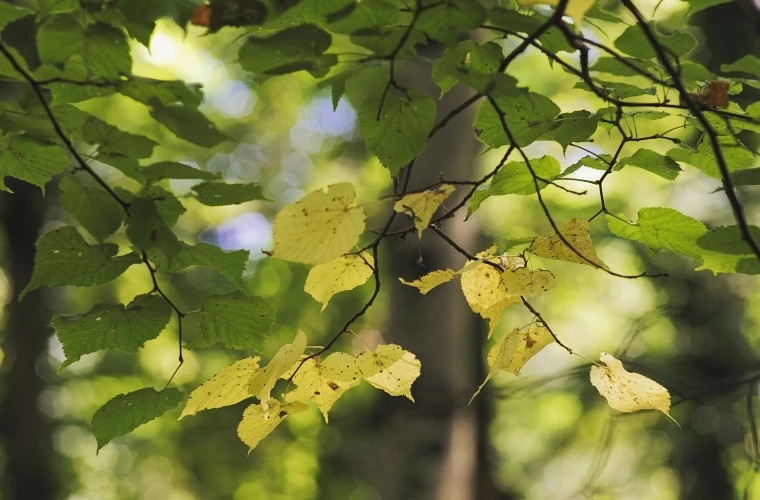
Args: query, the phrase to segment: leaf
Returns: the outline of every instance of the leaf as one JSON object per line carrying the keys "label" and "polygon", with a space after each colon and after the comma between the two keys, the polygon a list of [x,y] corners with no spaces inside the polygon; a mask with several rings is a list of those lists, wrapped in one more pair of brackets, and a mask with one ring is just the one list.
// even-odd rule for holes
{"label": "leaf", "polygon": [[141,261],[140,257],[134,253],[116,256],[119,248],[114,244],[88,245],[73,227],[65,226],[50,231],[40,236],[36,245],[35,264],[33,274],[29,284],[21,291],[20,298],[39,287],[68,285],[79,286],[93,286],[106,283],[121,275],[128,267]]}
{"label": "leaf", "polygon": [[654,409],[660,411],[669,417],[670,403],[670,395],[666,388],[654,381],[640,374],[626,371],[621,362],[610,354],[602,352],[599,359],[608,366],[591,366],[590,379],[592,384],[607,401],[610,407],[619,411],[628,413],[640,410]]}
{"label": "leaf", "polygon": [[60,195],[59,200],[64,209],[74,216],[83,227],[100,242],[112,234],[119,228],[126,217],[126,213],[116,200],[101,187],[85,187],[75,176],[65,176],[59,182]]}
{"label": "leaf", "polygon": [[379,345],[374,351],[363,351],[357,358],[357,363],[363,379],[375,387],[393,396],[404,396],[413,401],[411,390],[412,383],[420,376],[421,363],[414,354],[406,351],[396,344]]}
{"label": "leaf", "polygon": [[314,267],[310,270],[305,283],[304,290],[322,304],[322,312],[326,307],[332,296],[340,292],[351,290],[365,283],[374,274],[374,260],[370,252],[363,252],[359,255],[351,254],[342,256]]}
{"label": "leaf", "polygon": [[530,359],[547,345],[555,341],[546,327],[539,323],[532,323],[528,326],[523,328],[516,328],[510,332],[501,340],[492,346],[488,353],[487,360],[490,370],[484,381],[475,392],[470,402],[478,395],[487,382],[493,378],[500,370],[517,375],[522,368]]}
{"label": "leaf", "polygon": [[760,58],[752,54],[747,54],[732,63],[726,64],[722,64],[720,68],[721,72],[742,72],[750,74],[756,77],[760,77]]}
{"label": "leaf", "polygon": [[631,156],[620,159],[617,166],[618,169],[626,165],[630,165],[638,167],[653,173],[668,180],[674,180],[682,170],[675,161],[671,158],[647,149],[638,149]]}
{"label": "leaf", "polygon": [[125,35],[118,29],[100,21],[83,27],[74,14],[63,14],[52,17],[49,22],[42,24],[37,31],[37,45],[40,58],[43,63],[62,65],[73,58],[80,58],[90,76],[117,80],[122,76],[130,74],[132,63],[129,47]]}
{"label": "leaf", "polygon": [[299,360],[305,349],[307,340],[305,334],[299,330],[292,344],[286,344],[282,346],[272,358],[265,368],[256,373],[249,381],[249,392],[263,403],[270,400],[270,394],[272,389],[279,378],[294,367]]}
{"label": "leaf", "polygon": [[459,275],[459,272],[449,269],[442,270],[435,270],[414,281],[407,281],[402,278],[398,278],[403,284],[417,288],[421,294],[425,295],[431,290],[439,285],[450,281]]}
{"label": "leaf", "polygon": [[564,224],[557,227],[564,240],[557,234],[536,237],[528,248],[529,252],[542,257],[587,265],[603,269],[609,269],[599,258],[590,237],[590,230],[588,220],[576,218]]}
{"label": "leaf", "polygon": [[435,188],[416,193],[412,193],[405,195],[394,204],[394,211],[405,214],[411,217],[418,232],[418,236],[421,237],[422,231],[428,227],[431,219],[439,207],[455,190],[454,185],[442,184]]}
{"label": "leaf", "polygon": [[[715,273],[733,273],[760,274],[760,262],[750,247],[744,240],[738,227],[734,225],[714,228],[697,238],[696,243],[701,251],[700,257],[703,263],[696,270],[708,269]],[[750,233],[756,242],[760,241],[760,229],[756,226],[749,226]]]}
{"label": "leaf", "polygon": [[[543,136],[557,126],[555,120],[561,110],[551,100],[544,96],[516,86],[516,82],[512,78],[502,74],[498,74],[491,92],[493,102],[484,100],[477,114],[474,126],[475,132],[479,139],[492,148],[496,148],[512,143],[505,131],[505,123],[511,134],[516,146],[526,146]],[[498,109],[494,108],[494,101]]]}
{"label": "leaf", "polygon": [[229,140],[229,137],[219,131],[215,124],[208,119],[204,114],[197,110],[186,106],[182,103],[167,105],[155,98],[150,100],[149,107],[150,115],[156,120],[162,124],[177,137],[201,147],[211,148],[222,142]]}
{"label": "leaf", "polygon": [[192,245],[179,242],[179,245],[167,261],[161,261],[160,258],[155,259],[161,263],[163,270],[170,272],[177,272],[192,266],[205,266],[210,267],[226,278],[241,290],[247,291],[248,287],[242,276],[249,258],[249,252],[245,250],[225,251],[215,245],[203,242]]}
{"label": "leaf", "polygon": [[13,5],[6,3],[2,3],[0,6],[0,31],[9,23],[18,19],[34,14],[34,11],[28,8]]}
{"label": "leaf", "polygon": [[289,392],[285,395],[285,400],[289,402],[306,401],[314,401],[322,413],[326,423],[328,419],[328,412],[336,401],[348,390],[360,384],[362,375],[357,363],[357,359],[347,353],[335,352],[322,361],[315,358],[308,359],[293,376],[292,382],[298,387],[294,390]]}
{"label": "leaf", "polygon": [[573,143],[589,141],[591,137],[597,129],[600,119],[599,115],[593,115],[587,111],[576,111],[568,113],[561,113],[555,119],[555,127],[542,135],[539,140],[552,140],[558,143],[566,150],[569,145]]}
{"label": "leaf", "polygon": [[198,201],[208,206],[221,206],[238,204],[254,200],[262,200],[264,198],[260,184],[229,184],[221,182],[205,182],[192,187],[192,189],[197,195]]}
{"label": "leaf", "polygon": [[607,215],[608,226],[611,232],[618,236],[645,244],[654,252],[664,250],[675,253],[689,256],[696,259],[700,258],[702,251],[697,244],[698,238],[707,233],[707,228],[699,221],[670,208],[656,207],[639,209],[637,224],[628,223],[618,217]]}
{"label": "leaf", "polygon": [[141,250],[154,249],[160,250],[170,261],[183,246],[174,233],[160,212],[156,200],[139,197],[131,199],[126,233],[130,241]]}
{"label": "leaf", "polygon": [[486,263],[501,264],[501,258],[489,256],[487,251],[479,253],[475,256],[486,261],[477,263],[471,270],[462,274],[460,282],[463,294],[472,311],[489,321],[489,338],[493,332],[504,310],[514,305],[521,304],[522,300],[519,295],[509,294],[501,277],[502,273],[498,268]]}
{"label": "leaf", "polygon": [[61,368],[74,363],[84,355],[104,349],[116,348],[126,352],[136,352],[145,342],[154,338],[164,330],[171,317],[172,309],[164,299],[157,295],[139,295],[125,308],[122,304],[114,305],[98,305],[82,316],[69,317],[54,315],[52,325],[62,345],[66,358]]}
{"label": "leaf", "polygon": [[[615,40],[614,44],[616,48],[629,55],[646,60],[656,58],[656,53],[649,42],[646,36],[638,25],[631,25]],[[649,22],[649,29],[655,34],[658,41],[667,51],[670,57],[682,56],[694,49],[697,45],[697,41],[691,34],[684,32],[677,32],[669,36],[665,36],[660,34],[654,22]]]}
{"label": "leaf", "polygon": [[501,63],[502,49],[498,44],[491,42],[479,45],[472,40],[466,40],[454,46],[447,48],[442,57],[436,60],[433,65],[432,74],[433,79],[440,89],[442,96],[458,83],[462,82],[473,87],[482,87],[483,83],[490,80],[490,75],[496,71]]}
{"label": "leaf", "polygon": [[276,399],[269,399],[264,405],[252,404],[244,411],[242,419],[237,428],[237,433],[242,442],[249,447],[249,453],[283,421],[287,416],[305,411],[309,408],[304,404],[299,402],[283,405]]}
{"label": "leaf", "polygon": [[[686,146],[682,146],[674,148],[668,151],[667,156],[677,161],[686,163],[695,167],[712,177],[720,179],[721,175],[715,155],[709,141],[705,140],[700,143],[695,151]],[[731,172],[752,167],[755,165],[755,155],[743,145],[735,138],[731,137],[719,137],[720,146],[729,171]]]}
{"label": "leaf", "polygon": [[3,181],[6,176],[13,177],[25,181],[38,187],[42,188],[55,176],[69,166],[69,160],[66,154],[59,146],[42,144],[26,136],[14,135],[0,135],[0,189],[10,192]]}
{"label": "leaf", "polygon": [[308,71],[315,77],[325,76],[329,70],[337,61],[337,57],[333,54],[323,54],[332,44],[331,34],[311,24],[304,24],[299,26],[283,30],[271,36],[263,38],[249,37],[240,49],[239,56],[239,61],[243,69],[256,73],[275,75],[291,73],[302,70]]}
{"label": "leaf", "polygon": [[243,295],[239,292],[234,294],[210,296],[204,297],[202,303],[199,314],[200,322],[200,332],[189,347],[194,348],[209,347],[220,341],[228,348],[235,349],[260,349],[275,320],[276,312],[270,303],[261,297]]}
{"label": "leaf", "polygon": [[152,155],[156,142],[141,135],[132,134],[124,131],[97,118],[90,116],[83,124],[81,128],[81,136],[84,141],[93,144],[98,145],[98,152],[105,155],[114,156],[120,156],[134,158],[146,158]]}
{"label": "leaf", "polygon": [[425,33],[430,38],[448,43],[456,41],[460,32],[478,28],[486,16],[486,10],[478,0],[452,0],[424,10],[415,27]]}
{"label": "leaf", "polygon": [[215,180],[219,180],[219,174],[203,170],[186,164],[170,161],[164,161],[147,165],[141,168],[141,173],[149,183],[157,182],[166,179],[192,179]]}
{"label": "leaf", "polygon": [[[541,190],[548,184],[540,180],[536,182],[529,169],[523,161],[513,161],[502,166],[493,178],[488,186],[477,189],[473,194],[470,201],[468,211],[468,217],[480,207],[481,203],[490,197],[511,194],[530,195],[536,193],[536,184]],[[544,156],[537,159],[530,159],[531,167],[536,176],[546,181],[551,180],[560,175],[560,165],[557,159],[551,156]]]}
{"label": "leaf", "polygon": [[690,0],[688,3],[690,7],[690,15],[713,6],[725,3],[731,2],[733,0]]}
{"label": "leaf", "polygon": [[349,252],[357,243],[365,227],[365,216],[363,208],[355,204],[355,194],[353,185],[349,183],[332,184],[324,189],[311,192],[298,201],[283,208],[276,216],[273,228],[273,257],[294,262],[315,265],[327,262]]}
{"label": "leaf", "polygon": [[[572,18],[573,20],[576,31],[579,31],[586,12],[596,4],[596,0],[569,0],[566,5],[564,14]],[[560,0],[518,0],[519,4],[525,7],[530,7],[536,4],[547,4],[556,7]]]}
{"label": "leaf", "polygon": [[522,296],[533,296],[548,290],[555,285],[555,277],[550,271],[544,270],[531,270],[525,267],[514,269],[509,267],[502,273],[501,277],[502,281],[505,286],[507,294]]}
{"label": "leaf", "polygon": [[145,388],[125,394],[120,394],[111,399],[96,411],[91,422],[93,432],[96,438],[98,450],[113,439],[126,434],[140,426],[160,416],[178,405],[184,396],[182,392],[175,388],[166,388],[159,392],[151,388]]}
{"label": "leaf", "polygon": [[249,381],[253,374],[259,370],[260,357],[256,356],[240,360],[222,369],[209,379],[197,387],[189,396],[178,420],[205,410],[230,406],[251,397],[248,387]]}
{"label": "leaf", "polygon": [[412,90],[400,89],[389,84],[386,72],[378,70],[365,70],[347,81],[346,93],[357,111],[360,128],[369,152],[377,156],[383,165],[395,176],[399,170],[420,153],[427,141],[428,134],[433,126],[437,107],[432,97]]}

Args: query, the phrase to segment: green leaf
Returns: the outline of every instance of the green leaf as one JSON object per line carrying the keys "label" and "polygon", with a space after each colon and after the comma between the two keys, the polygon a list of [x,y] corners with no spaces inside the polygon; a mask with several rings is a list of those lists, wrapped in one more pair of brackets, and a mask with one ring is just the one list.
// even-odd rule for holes
{"label": "green leaf", "polygon": [[125,308],[122,304],[114,305],[98,305],[83,315],[72,317],[55,315],[52,321],[52,325],[63,347],[66,358],[61,367],[65,367],[79,360],[83,355],[106,349],[118,349],[128,352],[136,352],[145,342],[154,338],[163,331],[170,319],[172,310],[168,303],[159,295],[139,295]]}
{"label": "green leaf", "polygon": [[478,28],[485,18],[486,12],[482,4],[477,0],[450,0],[439,4],[432,8],[425,9],[419,17],[414,29],[422,31],[432,39],[448,43],[455,41],[462,31]]}
{"label": "green leaf", "polygon": [[626,77],[633,76],[640,76],[642,70],[650,69],[652,65],[647,61],[626,57],[617,58],[613,57],[600,57],[591,67],[591,71],[600,72],[613,75]]}
{"label": "green leaf", "polygon": [[124,26],[131,36],[147,47],[157,20],[163,17],[170,17],[180,26],[185,26],[193,13],[198,7],[198,2],[194,0],[172,0],[168,1],[146,0],[130,0],[116,2],[115,7],[122,14],[124,21]]}
{"label": "green leaf", "polygon": [[167,107],[180,104],[190,108],[196,108],[201,104],[203,96],[200,85],[177,80],[159,80],[141,77],[133,77],[118,85],[118,91],[124,95],[149,106],[156,100]]}
{"label": "green leaf", "polygon": [[600,118],[598,115],[593,115],[587,111],[575,111],[573,112],[560,114],[554,119],[555,127],[542,135],[538,140],[552,140],[560,144],[565,151],[569,145],[573,143],[588,141],[595,132],[598,126]]}
{"label": "green leaf", "polygon": [[[480,188],[474,192],[471,198],[468,211],[468,216],[477,210],[482,202],[492,196],[511,194],[531,195],[536,193],[534,178],[530,171],[524,162],[517,161],[505,164],[495,175],[489,186]],[[560,174],[560,164],[554,157],[545,156],[538,159],[531,159],[531,166],[538,177],[547,180],[552,180]],[[538,180],[539,189],[543,189],[548,184]]]}
{"label": "green leaf", "polygon": [[143,136],[129,133],[120,130],[116,127],[105,122],[95,117],[89,117],[84,123],[81,130],[83,140],[91,144],[98,145],[98,151],[104,155],[123,156],[133,158],[146,158],[152,155],[153,149],[157,144],[156,142]]}
{"label": "green leaf", "polygon": [[114,244],[88,245],[73,227],[65,226],[46,232],[37,240],[34,271],[30,282],[21,293],[20,298],[31,291],[43,286],[60,286],[64,285],[83,286],[93,286],[106,283],[121,275],[128,267],[141,261],[140,257],[133,253],[117,256],[118,246]]}
{"label": "green leaf", "polygon": [[477,89],[485,87],[484,83],[490,81],[490,77],[498,68],[501,62],[502,54],[502,49],[498,44],[491,42],[480,45],[471,40],[466,40],[454,46],[447,48],[442,57],[436,60],[433,66],[432,73],[433,80],[441,89],[441,93],[445,94],[460,81]]}
{"label": "green leaf", "polygon": [[42,188],[57,174],[63,171],[69,164],[69,160],[66,154],[59,146],[40,143],[24,135],[0,135],[0,189],[11,192],[4,183],[4,178],[8,176],[16,178]]}
{"label": "green leaf", "polygon": [[145,388],[126,394],[121,394],[113,398],[95,412],[91,423],[97,442],[98,450],[113,439],[126,434],[140,426],[162,415],[167,411],[174,408],[182,401],[184,394],[176,388],[167,388],[158,392],[151,388]]}
{"label": "green leaf", "polygon": [[247,296],[239,293],[225,295],[204,297],[200,311],[200,332],[189,347],[194,348],[209,347],[221,341],[228,349],[260,349],[275,320],[276,312],[270,303],[262,298],[254,296]]}
{"label": "green leaf", "polygon": [[436,106],[432,97],[412,90],[401,90],[389,84],[386,70],[369,70],[356,75],[347,82],[347,94],[352,104],[357,110],[360,128],[369,151],[377,156],[385,167],[395,176],[401,168],[410,162],[424,147],[435,120]]}
{"label": "green leaf", "polygon": [[677,177],[681,170],[676,161],[669,157],[653,151],[645,149],[638,149],[633,155],[620,159],[617,166],[618,169],[626,165],[636,166],[669,180],[673,180]]}
{"label": "green leaf", "polygon": [[[711,146],[709,140],[705,139],[698,146],[695,151],[684,145],[672,149],[668,151],[667,156],[677,161],[689,164],[697,168],[713,178],[721,178],[721,174]],[[755,163],[755,155],[733,137],[719,137],[719,143],[729,171],[731,172],[752,167]]]}
{"label": "green leaf", "polygon": [[164,161],[147,165],[141,168],[142,174],[148,183],[154,183],[166,179],[191,179],[214,180],[219,179],[220,175],[216,173],[207,171],[182,163],[171,161]]}
{"label": "green leaf", "polygon": [[741,170],[733,173],[731,176],[735,185],[737,186],[754,185],[760,185],[760,168],[751,168],[749,169]]}
{"label": "green leaf", "polygon": [[[549,20],[549,18],[538,13],[528,13],[496,7],[491,13],[491,21],[497,25],[506,29],[531,35]],[[576,49],[572,47],[562,32],[555,27],[551,27],[538,38],[543,48],[553,54],[561,51],[574,52]]]}
{"label": "green leaf", "polygon": [[0,30],[2,30],[5,26],[11,22],[33,14],[35,12],[28,8],[12,5],[8,3],[0,3]]}
{"label": "green leaf", "polygon": [[[544,96],[515,86],[510,78],[500,78],[499,86],[494,89],[493,98],[499,109],[495,109],[490,101],[483,102],[476,117],[474,126],[476,134],[480,140],[489,146],[496,148],[511,143],[504,129],[505,122],[512,135],[517,146],[526,146],[544,135],[557,126],[554,121],[560,110],[551,100]],[[500,115],[504,118],[503,124]],[[507,75],[498,75],[502,77]]]}
{"label": "green leaf", "polygon": [[67,176],[62,178],[59,184],[60,194],[59,200],[64,209],[74,216],[83,227],[100,242],[112,234],[119,228],[126,217],[126,213],[116,200],[100,186],[89,187],[84,185],[75,176]]}
{"label": "green leaf", "polygon": [[161,250],[168,258],[172,258],[180,249],[181,245],[176,236],[160,213],[155,200],[139,197],[131,200],[127,228],[127,235],[131,242],[142,250],[154,248]]}
{"label": "green leaf", "polygon": [[190,266],[207,266],[214,269],[242,290],[247,290],[246,282],[242,279],[242,274],[245,269],[249,254],[247,250],[225,251],[214,245],[202,242],[195,245],[190,245],[180,242],[179,248],[160,266],[168,272],[178,272]]}
{"label": "green leaf", "polygon": [[74,15],[62,14],[54,17],[48,22],[40,26],[37,32],[37,43],[39,55],[42,62],[61,65],[67,62],[72,58],[81,58],[90,76],[108,79],[117,79],[122,75],[130,75],[132,63],[128,44],[124,35],[120,30],[103,23],[95,23],[84,28]]}
{"label": "green leaf", "polygon": [[[648,60],[656,57],[656,53],[641,29],[638,25],[631,25],[614,42],[615,47],[623,52],[636,58]],[[697,45],[696,39],[691,34],[684,32],[677,32],[669,36],[659,34],[654,23],[650,22],[649,27],[652,32],[657,36],[658,42],[664,46],[669,57],[676,56],[682,56],[694,49]]]}
{"label": "green leaf", "polygon": [[634,224],[626,221],[618,216],[606,215],[609,230],[617,236],[639,242],[644,244],[654,252],[663,250],[700,259],[702,252],[696,241],[703,235],[707,233],[707,228],[699,221],[670,208],[656,207],[652,208],[642,208],[638,213],[638,222]]}
{"label": "green leaf", "polygon": [[150,115],[162,124],[177,137],[202,147],[209,148],[213,147],[224,141],[229,140],[227,136],[220,132],[214,124],[202,113],[195,109],[187,107],[183,104],[165,105],[158,98],[150,99]]}
{"label": "green leaf", "polygon": [[[743,239],[739,227],[734,225],[715,228],[698,238],[697,244],[702,250],[702,265],[696,270],[707,269],[717,273],[731,273],[760,274],[760,261],[749,246]],[[760,242],[760,229],[756,226],[750,226],[750,232],[755,242]]]}
{"label": "green leaf", "polygon": [[741,72],[750,74],[757,77],[760,77],[760,58],[752,54],[747,54],[732,63],[722,64],[720,68],[722,72]]}
{"label": "green leaf", "polygon": [[197,195],[198,201],[208,206],[219,206],[239,204],[254,200],[260,200],[265,199],[260,184],[229,184],[221,182],[205,182],[192,187],[192,189]]}
{"label": "green leaf", "polygon": [[249,37],[240,49],[239,56],[239,61],[243,69],[256,73],[272,75],[286,74],[302,70],[307,71],[316,77],[324,76],[337,61],[337,57],[333,54],[323,54],[331,45],[332,39],[329,33],[313,25],[306,24],[297,27],[286,29],[266,38]]}
{"label": "green leaf", "polygon": [[708,8],[713,6],[731,2],[733,0],[689,0],[688,2],[690,9],[689,13],[692,14]]}

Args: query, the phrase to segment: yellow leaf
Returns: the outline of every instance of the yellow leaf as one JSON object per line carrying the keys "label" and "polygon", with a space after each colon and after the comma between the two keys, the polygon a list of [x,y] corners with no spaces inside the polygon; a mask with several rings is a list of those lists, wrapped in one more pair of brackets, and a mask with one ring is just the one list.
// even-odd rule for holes
{"label": "yellow leaf", "polygon": [[670,404],[670,396],[668,390],[658,383],[640,374],[626,371],[621,362],[613,356],[604,352],[600,354],[600,360],[608,366],[591,366],[590,379],[592,384],[607,401],[611,408],[624,412],[633,412],[639,410],[654,409],[660,411],[669,416]]}
{"label": "yellow leaf", "polygon": [[434,188],[421,192],[408,194],[404,196],[394,204],[394,211],[408,215],[412,218],[419,235],[421,236],[423,230],[427,228],[433,215],[439,207],[455,190],[454,185],[442,184]]}
{"label": "yellow leaf", "polygon": [[357,243],[365,227],[365,214],[363,208],[355,204],[355,193],[353,185],[349,183],[341,183],[328,186],[325,190],[317,190],[306,195],[298,201],[283,208],[276,216],[273,228],[273,246],[272,257],[290,261],[313,265],[325,263],[350,251]]}
{"label": "yellow leaf", "polygon": [[304,404],[298,402],[286,405],[282,405],[277,399],[270,399],[261,404],[252,404],[244,411],[243,416],[237,428],[237,433],[242,442],[246,444],[249,448],[249,452],[255,448],[261,440],[268,436],[287,416],[305,411],[308,407]]}
{"label": "yellow leaf", "polygon": [[514,269],[506,269],[502,274],[502,280],[506,288],[507,294],[522,296],[533,296],[552,288],[555,284],[555,278],[553,274],[546,270],[537,270],[533,271],[525,267]]}
{"label": "yellow leaf", "polygon": [[[582,22],[588,10],[589,10],[596,4],[596,0],[569,0],[566,7],[564,14],[572,18],[575,26],[575,30],[579,31]],[[542,4],[556,7],[559,1],[560,0],[518,0],[519,4],[524,7],[530,7],[536,4]]]}
{"label": "yellow leaf", "polygon": [[424,295],[434,288],[453,279],[460,273],[450,269],[445,269],[443,270],[435,270],[413,281],[407,281],[399,277],[399,279],[403,284],[417,288]]}
{"label": "yellow leaf", "polygon": [[250,379],[259,369],[260,357],[256,356],[240,360],[226,367],[192,391],[186,402],[179,419],[189,415],[193,415],[200,411],[210,409],[219,408],[235,404],[251,396],[248,388]]}
{"label": "yellow leaf", "polygon": [[271,396],[271,391],[278,379],[285,373],[292,369],[294,364],[299,362],[301,354],[305,351],[307,341],[305,334],[299,330],[292,344],[283,345],[272,358],[265,368],[255,373],[250,379],[248,389],[250,394],[256,397],[262,402],[270,400]]}
{"label": "yellow leaf", "polygon": [[375,351],[364,351],[357,358],[357,363],[363,379],[375,387],[380,389],[393,396],[403,395],[414,401],[411,392],[411,385],[419,377],[421,364],[414,354],[404,350],[400,346],[393,344],[379,345]]}
{"label": "yellow leaf", "polygon": [[352,254],[339,257],[323,264],[318,265],[312,268],[307,277],[304,288],[314,299],[321,303],[324,310],[332,296],[340,292],[351,290],[365,283],[373,273],[374,260],[370,252],[364,252],[360,255]]}
{"label": "yellow leaf", "polygon": [[[590,230],[588,221],[581,218],[576,218],[558,227],[559,231],[572,248],[568,247],[556,233],[549,236],[540,236],[535,238],[527,250],[534,254],[543,257],[575,263],[585,264],[605,269],[609,269],[598,257],[590,237]],[[578,252],[586,258],[580,257]]]}
{"label": "yellow leaf", "polygon": [[488,381],[500,371],[505,371],[516,375],[529,359],[554,340],[549,331],[545,326],[539,323],[533,323],[521,329],[517,328],[508,333],[502,340],[493,345],[488,354],[487,359],[490,370],[486,378],[474,394],[473,398],[478,394]]}
{"label": "yellow leaf", "polygon": [[520,296],[507,293],[507,289],[502,279],[500,269],[485,263],[486,261],[501,265],[503,260],[499,257],[486,257],[483,251],[475,256],[484,260],[462,274],[460,282],[463,293],[471,310],[489,321],[489,338],[505,309],[514,305],[522,303]]}
{"label": "yellow leaf", "polygon": [[362,379],[362,375],[358,368],[356,358],[346,353],[337,352],[330,355],[323,361],[312,358],[306,361],[295,374],[292,381],[298,387],[284,396],[287,402],[304,401],[314,401],[328,422],[328,412],[333,405],[347,390],[360,384]]}

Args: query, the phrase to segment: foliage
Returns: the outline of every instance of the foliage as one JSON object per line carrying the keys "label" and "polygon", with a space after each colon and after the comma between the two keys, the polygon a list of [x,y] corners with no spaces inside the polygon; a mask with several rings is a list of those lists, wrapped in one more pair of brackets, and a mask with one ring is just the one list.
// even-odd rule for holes
{"label": "foliage", "polygon": [[[101,304],[81,316],[57,315],[52,322],[70,365],[85,354],[104,349],[135,350],[176,323],[181,367],[184,348],[197,349],[221,343],[228,349],[261,351],[277,318],[267,299],[251,295],[243,274],[248,256],[244,251],[226,252],[208,243],[182,241],[177,228],[190,199],[211,207],[267,200],[261,185],[226,183],[214,174],[177,161],[154,158],[157,136],[123,131],[86,106],[87,101],[117,95],[140,107],[167,133],[193,148],[213,148],[234,140],[232,131],[221,130],[202,112],[203,94],[198,85],[133,76],[129,44],[148,44],[156,19],[168,16],[184,27],[191,21],[207,29],[210,38],[219,30],[240,27],[239,64],[258,82],[303,70],[331,89],[333,105],[346,98],[356,111],[363,142],[395,179],[383,216],[369,225],[351,182],[339,182],[311,192],[280,210],[274,220],[272,258],[310,267],[304,289],[326,308],[334,295],[372,283],[369,297],[322,348],[307,348],[309,333],[300,331],[265,364],[258,355],[237,361],[191,392],[180,418],[253,398],[237,428],[240,439],[252,449],[285,419],[313,403],[325,417],[342,394],[364,381],[392,395],[412,398],[412,384],[424,368],[413,354],[392,343],[354,355],[336,350],[338,343],[381,293],[381,245],[409,235],[442,238],[464,257],[460,270],[440,269],[412,281],[395,277],[423,293],[458,277],[469,308],[489,322],[489,338],[507,308],[522,305],[535,317],[529,324],[514,328],[489,349],[487,381],[500,371],[515,373],[544,346],[553,342],[575,354],[529,300],[553,287],[555,278],[544,259],[581,264],[623,279],[652,277],[646,273],[625,274],[599,259],[590,229],[644,245],[649,251],[682,254],[715,273],[760,273],[760,232],[748,223],[736,186],[760,183],[751,173],[758,157],[746,136],[760,132],[760,104],[739,105],[744,88],[760,88],[760,59],[749,54],[714,74],[688,58],[698,43],[688,32],[668,33],[629,0],[610,13],[591,1],[362,0],[239,1],[147,1],[28,2],[25,7],[0,4],[0,27],[32,17],[37,25],[35,44],[40,61],[28,60],[9,44],[0,42],[0,77],[29,91],[24,100],[0,102],[0,174],[60,192],[60,202],[72,221],[39,237],[33,278],[20,295],[45,286],[95,287],[119,278],[133,265],[148,271],[144,292],[127,304]],[[641,207],[636,223],[608,208],[604,187],[621,169],[640,168],[665,181],[676,182],[683,169],[697,169],[717,180],[733,214],[733,224],[713,228],[670,207]],[[542,208],[548,228],[517,244],[471,253],[446,235],[444,223],[455,216],[472,216],[489,198],[508,195],[530,196]],[[472,129],[487,150],[498,150],[502,156],[481,178],[429,179],[427,188],[412,192],[407,188],[418,157],[429,141],[463,110],[478,106]],[[92,418],[99,447],[177,405],[181,398],[169,381],[160,393],[149,387],[110,400]],[[604,366],[591,367],[592,384],[620,411],[654,408],[668,414],[668,391],[650,379],[624,370],[620,361],[603,352]],[[540,54],[550,65],[575,79],[574,92],[588,109],[565,109],[540,90],[527,88],[510,73],[512,62],[530,53]],[[196,311],[184,310],[161,283],[193,266],[208,266],[225,277],[238,291],[205,297]],[[444,95],[457,85],[470,89],[470,96],[443,117],[438,114],[439,100],[403,78],[405,66],[422,65]],[[592,198],[595,209],[577,216],[569,207],[549,207],[544,193],[551,190]],[[529,147],[546,142],[583,152],[580,160],[565,168],[554,155],[535,155]],[[182,325],[194,314],[200,319],[199,335],[185,346]],[[199,180],[182,196],[167,179]],[[601,152],[592,143],[604,135],[615,145]],[[630,24],[611,40],[603,27]],[[693,2],[693,13],[719,2]],[[435,46],[441,53],[434,57],[422,49]],[[551,4],[551,8],[532,8],[533,3]],[[585,184],[594,194],[576,190]],[[114,169],[122,179],[110,181]]]}

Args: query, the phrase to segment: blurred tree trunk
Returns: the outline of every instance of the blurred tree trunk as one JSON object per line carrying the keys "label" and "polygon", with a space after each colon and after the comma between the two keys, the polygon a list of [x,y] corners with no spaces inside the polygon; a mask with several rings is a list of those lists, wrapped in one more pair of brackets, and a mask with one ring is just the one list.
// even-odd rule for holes
{"label": "blurred tree trunk", "polygon": [[[15,194],[0,193],[0,221],[4,235],[1,261],[8,281],[9,297],[4,313],[4,327],[2,333],[2,360],[0,365],[0,442],[4,455],[0,461],[3,469],[0,475],[0,497],[12,500],[44,500],[57,497],[59,489],[54,466],[56,455],[53,445],[51,424],[40,408],[40,396],[45,386],[40,359],[47,352],[49,313],[39,290],[29,294],[20,302],[18,294],[31,279],[36,240],[42,228],[46,203],[39,188],[7,178],[6,183]],[[36,55],[27,43],[35,29],[32,17],[8,25],[3,32],[3,41],[12,45],[24,55],[33,67]],[[28,90],[24,85],[3,84],[0,88],[2,99],[11,99]]]}
{"label": "blurred tree trunk", "polygon": [[[387,341],[397,343],[416,354],[422,364],[422,375],[413,385],[414,404],[404,398],[382,398],[377,410],[375,483],[383,499],[485,500],[499,497],[491,479],[488,462],[488,419],[485,397],[479,397],[469,406],[469,399],[482,379],[481,356],[484,334],[481,323],[468,307],[456,282],[444,285],[423,296],[416,289],[400,284],[396,278],[415,279],[426,272],[443,268],[460,268],[464,258],[431,230],[427,230],[420,241],[415,233],[386,247],[382,259],[388,273],[384,284],[391,292]],[[471,106],[434,137],[414,164],[409,190],[419,189],[441,179],[462,180],[471,178],[480,148],[471,129],[475,106]],[[462,214],[442,225],[443,231],[468,251],[475,252],[478,246],[476,230],[472,222],[463,225]],[[456,89],[445,96],[439,108],[438,121],[469,95]],[[414,88],[420,88],[423,72],[411,70],[408,78]],[[429,83],[426,92],[436,96],[440,91]],[[443,204],[450,207],[459,200],[452,197]]]}

